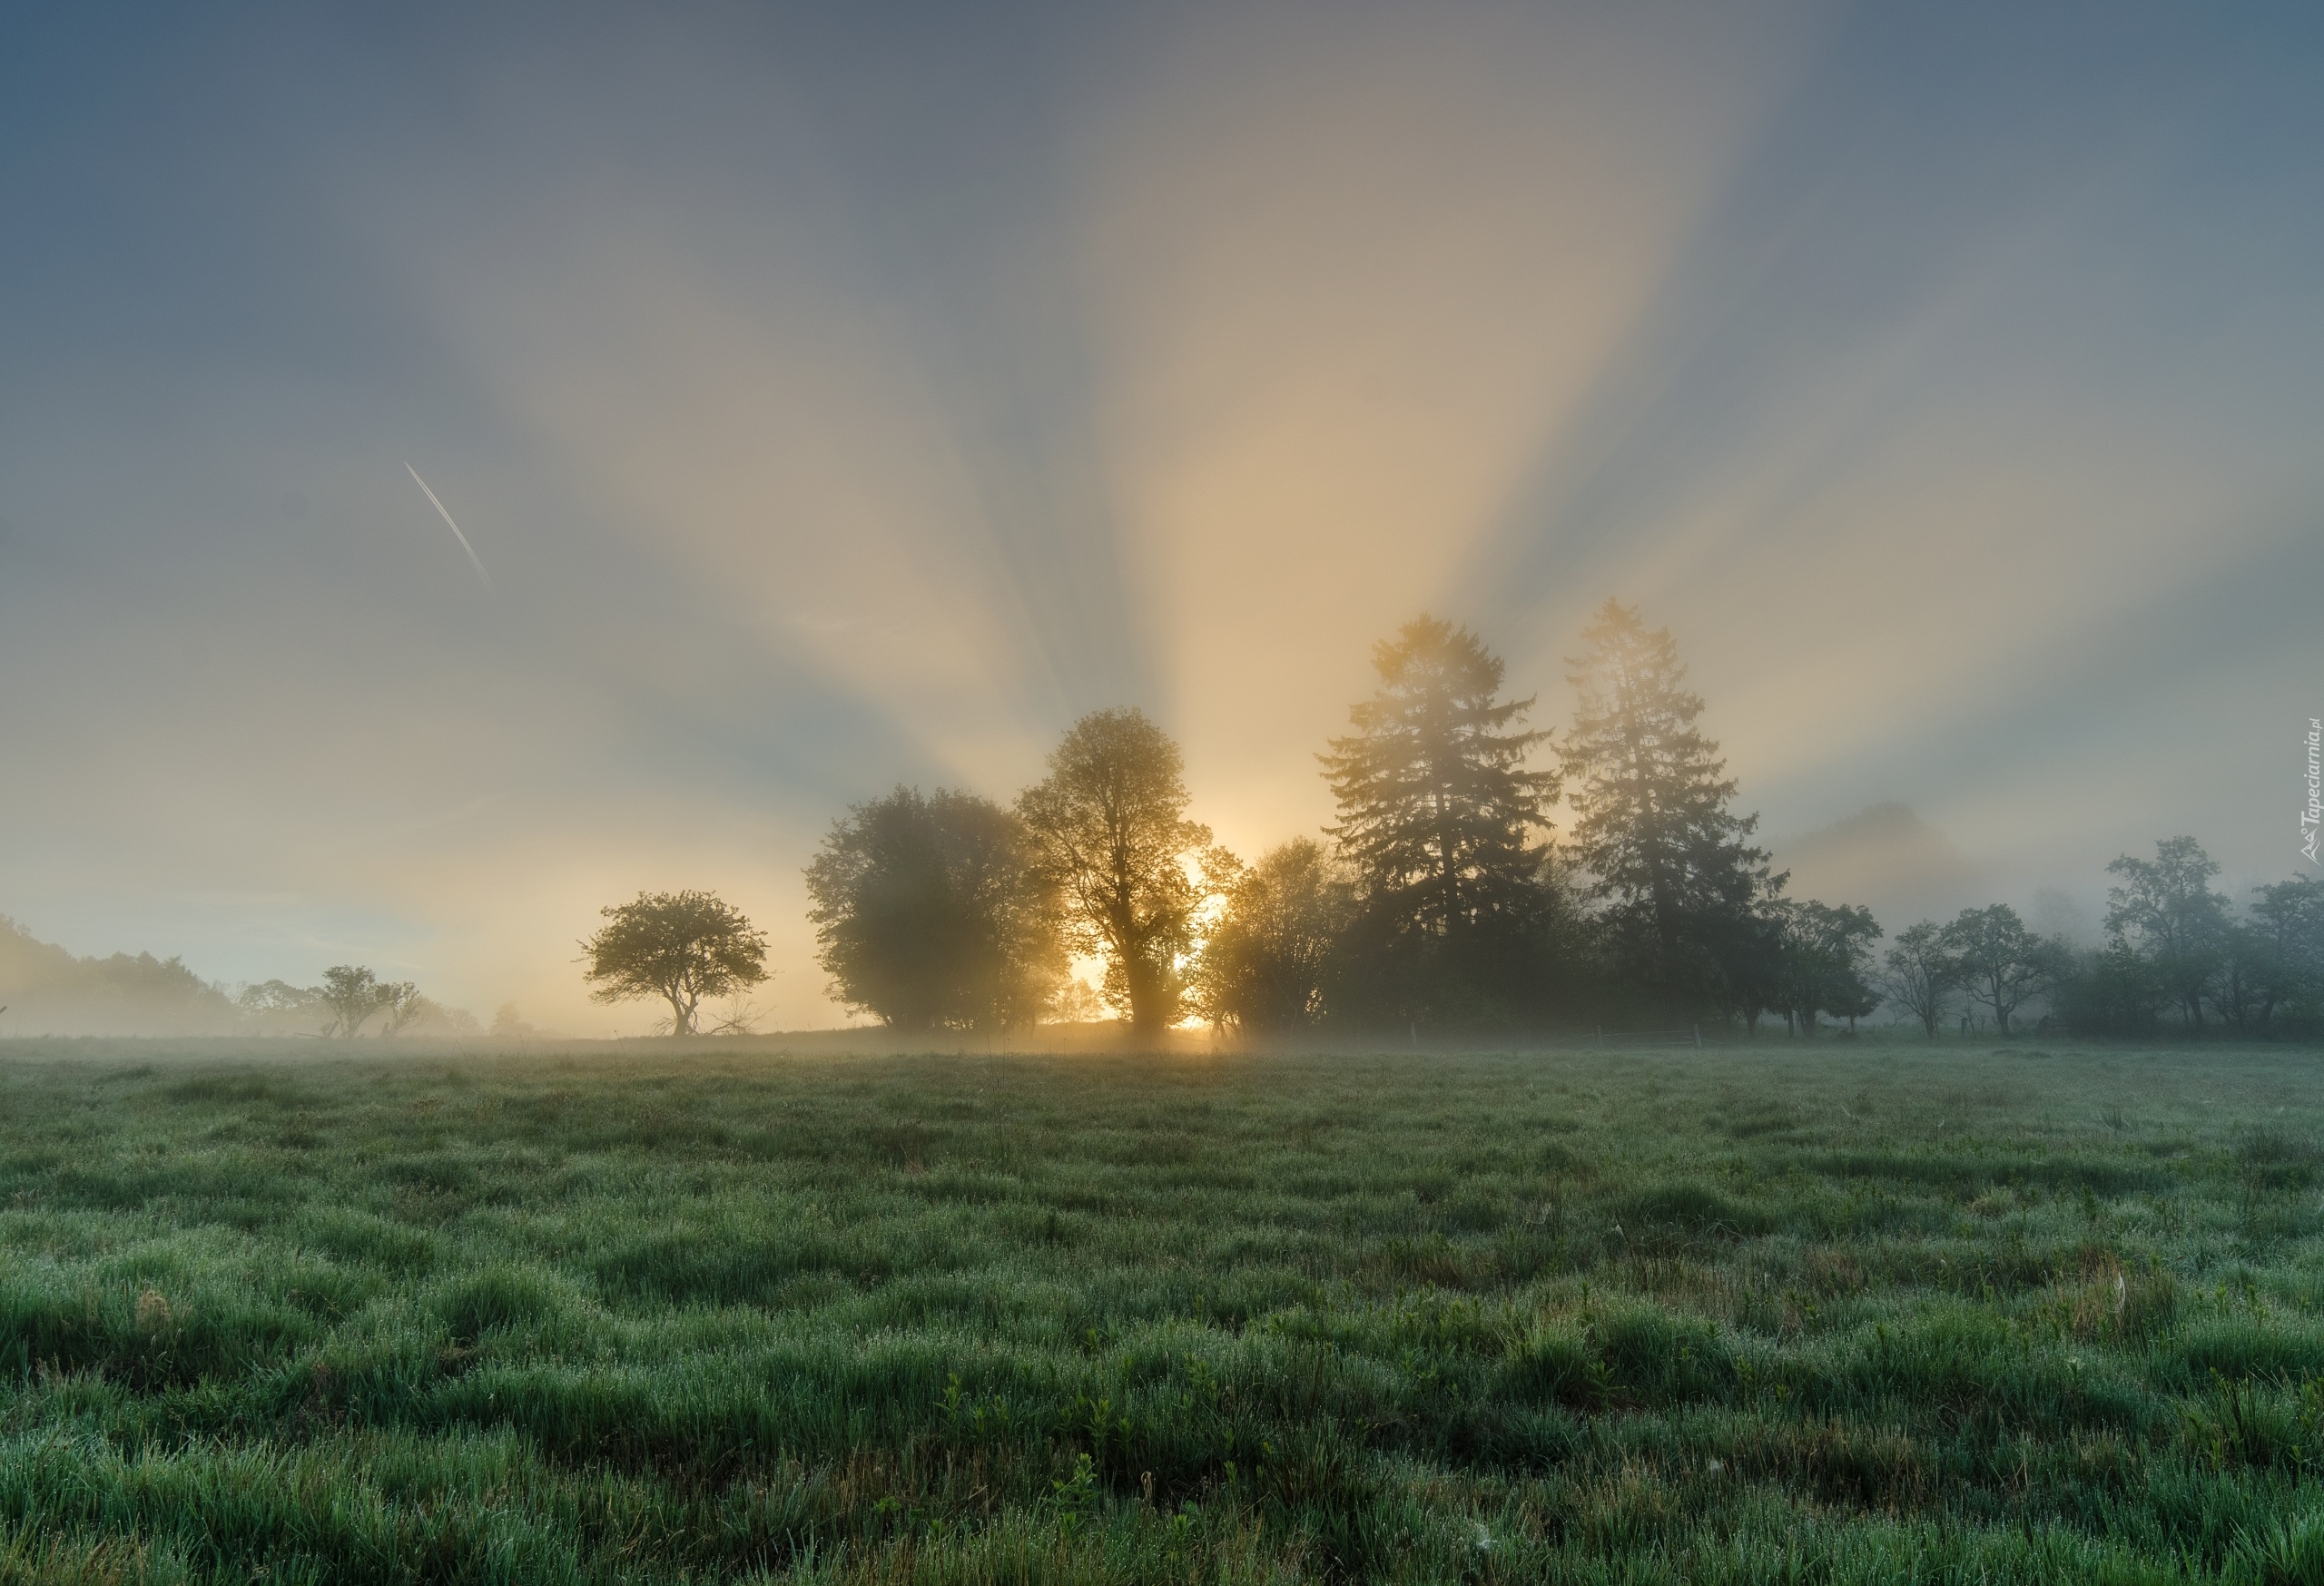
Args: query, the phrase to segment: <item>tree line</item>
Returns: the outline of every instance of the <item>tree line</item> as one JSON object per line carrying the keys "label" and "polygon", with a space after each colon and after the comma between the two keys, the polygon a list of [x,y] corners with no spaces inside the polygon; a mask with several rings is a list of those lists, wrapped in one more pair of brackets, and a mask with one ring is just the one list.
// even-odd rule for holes
{"label": "tree line", "polygon": [[[820,957],[839,1001],[902,1031],[1007,1029],[1056,1015],[1089,992],[1067,972],[1077,954],[1104,964],[1098,999],[1146,1035],[1193,1016],[1252,1034],[1323,1028],[1501,1029],[1594,1022],[1757,1027],[1771,1014],[1797,1032],[1892,1007],[1935,1034],[1954,1013],[1973,1009],[2005,1033],[2030,1006],[2074,1029],[2115,1033],[2221,1020],[2246,1035],[2314,1031],[2324,1010],[2324,898],[2304,877],[2265,888],[2242,919],[2206,882],[2218,869],[2189,837],[2164,842],[2155,860],[2120,859],[2103,950],[2090,953],[2034,935],[2005,904],[1911,926],[1881,955],[1882,931],[1865,906],[1791,898],[1744,813],[1668,629],[1648,629],[1636,608],[1610,600],[1592,616],[1569,671],[1574,721],[1560,739],[1526,725],[1537,700],[1505,694],[1503,664],[1468,629],[1423,615],[1374,647],[1376,686],[1319,757],[1337,814],[1320,837],[1297,837],[1246,862],[1194,820],[1178,746],[1137,709],[1097,711],[1068,728],[1040,780],[1007,805],[968,792],[901,787],[837,819],[806,872]],[[1561,798],[1573,818],[1560,838],[1550,817]]]}

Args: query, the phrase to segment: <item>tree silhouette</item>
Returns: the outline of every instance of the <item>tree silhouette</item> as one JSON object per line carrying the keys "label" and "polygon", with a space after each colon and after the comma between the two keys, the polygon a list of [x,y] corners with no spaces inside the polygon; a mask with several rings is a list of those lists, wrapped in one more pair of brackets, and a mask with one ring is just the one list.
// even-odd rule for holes
{"label": "tree silhouette", "polygon": [[703,999],[722,997],[768,979],[763,964],[766,939],[741,912],[707,892],[684,891],[673,893],[640,893],[634,901],[601,910],[607,923],[581,944],[587,960],[583,978],[593,985],[592,1000],[603,1003],[661,997],[669,1002],[673,1036],[694,1035],[697,1010]]}
{"label": "tree silhouette", "polygon": [[1353,887],[1321,843],[1303,836],[1274,848],[1225,886],[1226,911],[1205,938],[1195,970],[1192,987],[1197,1010],[1216,1024],[1257,1032],[1281,1031],[1312,1024],[1323,1016],[1326,983],[1335,949],[1354,907]]}
{"label": "tree silhouette", "polygon": [[1768,874],[1768,854],[1748,842],[1758,818],[1733,814],[1728,806],[1738,784],[1726,777],[1717,746],[1695,726],[1704,702],[1681,686],[1686,674],[1668,628],[1648,632],[1635,609],[1609,599],[1584,631],[1587,655],[1568,660],[1577,696],[1575,721],[1561,749],[1575,819],[1572,840],[1617,960],[1680,1013],[1686,1004],[1718,1001],[1721,975],[1755,945],[1752,913],[1779,891],[1785,878]]}
{"label": "tree silhouette", "polygon": [[1964,911],[1940,931],[1938,940],[1955,980],[1974,999],[1993,1010],[1999,1033],[2009,1035],[2011,1017],[2024,1001],[2051,989],[2071,970],[2071,955],[2061,943],[2038,937],[2028,931],[2014,910],[2002,903]]}
{"label": "tree silhouette", "polygon": [[1899,933],[1884,957],[1879,986],[1887,997],[1921,1022],[1929,1039],[1934,1040],[1955,982],[1956,968],[1940,942],[1940,928],[1934,921],[1923,921]]}
{"label": "tree silhouette", "polygon": [[379,983],[371,970],[362,966],[340,965],[325,970],[320,998],[333,1018],[324,1033],[351,1039],[372,1015],[383,1010],[392,1010],[406,990],[407,984]]}
{"label": "tree silhouette", "polygon": [[1872,945],[1882,934],[1868,909],[1857,905],[1835,906],[1811,900],[1780,904],[1779,1008],[1804,1035],[1813,1037],[1819,1011],[1854,1020],[1877,1004],[1867,987]]}
{"label": "tree silhouette", "polygon": [[1055,887],[1038,866],[1029,835],[1017,815],[989,800],[946,789],[927,796],[901,786],[883,798],[855,805],[832,828],[806,874],[822,962],[840,1000],[900,1029],[1005,1028],[1036,1021],[1065,975]]}
{"label": "tree silhouette", "polygon": [[1533,701],[1501,699],[1504,665],[1470,631],[1423,614],[1373,649],[1379,690],[1350,711],[1354,734],[1334,739],[1322,761],[1339,809],[1331,833],[1354,871],[1366,911],[1393,931],[1455,941],[1490,921],[1527,917],[1544,855],[1535,833],[1547,832],[1546,806],[1558,793],[1557,775],[1525,768],[1526,756],[1550,734],[1519,729]]}
{"label": "tree silhouette", "polygon": [[2108,866],[2109,873],[2122,877],[2122,883],[2110,889],[2105,925],[2111,945],[2130,953],[2144,964],[2161,990],[2178,1006],[2191,1029],[2203,1028],[2203,1008],[2226,950],[2228,900],[2207,885],[2220,869],[2191,835],[2160,841],[2153,862],[2122,856]]}
{"label": "tree silhouette", "polygon": [[1143,712],[1134,709],[1094,712],[1073,724],[1049,760],[1049,777],[1019,796],[1017,810],[1032,837],[1040,871],[1062,896],[1069,946],[1106,959],[1105,996],[1142,1036],[1156,1034],[1177,1020],[1184,991],[1183,961],[1194,944],[1196,916],[1211,890],[1203,877],[1210,831],[1188,818],[1181,751]]}

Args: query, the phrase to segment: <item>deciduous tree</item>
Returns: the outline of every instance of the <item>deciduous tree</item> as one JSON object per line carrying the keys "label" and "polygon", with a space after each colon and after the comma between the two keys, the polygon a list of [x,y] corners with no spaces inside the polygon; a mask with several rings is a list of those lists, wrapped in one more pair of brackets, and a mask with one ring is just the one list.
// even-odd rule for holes
{"label": "deciduous tree", "polygon": [[1299,837],[1273,849],[1224,886],[1225,911],[1210,928],[1203,942],[1193,978],[1196,1007],[1216,1024],[1257,1032],[1280,1031],[1314,1024],[1322,1018],[1334,953],[1354,908],[1353,884],[1322,843]]}
{"label": "deciduous tree", "polygon": [[2105,925],[2110,944],[2140,959],[2192,1029],[2203,1028],[2203,1010],[2226,951],[2228,899],[2209,888],[2220,867],[2190,835],[2161,841],[2152,862],[2123,855],[2108,866],[2109,873],[2122,877],[2122,883],[2110,889]]}
{"label": "deciduous tree", "polygon": [[1999,1033],[2007,1036],[2013,1013],[2028,1000],[2051,989],[2070,969],[2070,953],[2062,944],[2030,933],[2014,910],[2002,903],[1964,911],[1940,931],[1939,941],[1955,980],[1975,1000],[1993,1010]]}
{"label": "deciduous tree", "polygon": [[583,978],[593,985],[592,1000],[604,1003],[664,998],[670,1006],[673,1036],[694,1035],[698,1007],[704,998],[720,998],[768,979],[763,961],[767,940],[740,911],[708,892],[684,891],[662,893],[641,892],[634,901],[601,910],[607,923],[581,944],[586,960]]}
{"label": "deciduous tree", "polygon": [[1922,1024],[1928,1039],[1934,1040],[1956,983],[1956,964],[1940,943],[1941,929],[1934,921],[1923,921],[1899,933],[1883,958],[1878,987],[1887,998]]}
{"label": "deciduous tree", "polygon": [[899,1029],[1007,1028],[1036,1021],[1065,976],[1057,886],[1039,865],[1029,834],[1019,816],[986,798],[946,789],[927,795],[901,786],[888,796],[853,806],[832,828],[806,873],[822,962],[840,1000]]}
{"label": "deciduous tree", "polygon": [[1021,794],[1016,807],[1032,838],[1039,869],[1062,897],[1068,946],[1106,960],[1104,995],[1141,1036],[1157,1034],[1179,1018],[1186,961],[1195,944],[1197,914],[1212,890],[1205,878],[1210,831],[1187,817],[1189,803],[1179,747],[1139,710],[1094,712],[1076,723],[1049,758],[1048,778]]}

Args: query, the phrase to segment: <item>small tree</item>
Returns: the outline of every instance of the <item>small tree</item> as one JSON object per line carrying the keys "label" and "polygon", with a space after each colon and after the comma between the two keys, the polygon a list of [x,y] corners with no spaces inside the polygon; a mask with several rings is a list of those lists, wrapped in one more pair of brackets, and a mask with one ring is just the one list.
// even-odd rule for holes
{"label": "small tree", "polygon": [[685,891],[673,893],[640,893],[635,901],[602,910],[606,924],[581,944],[587,960],[583,978],[593,985],[592,1000],[603,1003],[661,997],[669,1002],[673,1036],[695,1034],[697,1011],[703,999],[723,997],[768,979],[763,960],[767,940],[741,912],[707,892]]}
{"label": "small tree", "polygon": [[341,964],[327,969],[323,975],[322,1001],[333,1019],[323,1033],[351,1039],[371,1015],[388,1006],[399,989],[380,984],[369,968]]}
{"label": "small tree", "polygon": [[1940,931],[1939,941],[1955,980],[1974,1000],[1993,1010],[2000,1034],[2009,1035],[2011,1016],[2025,1000],[2051,990],[2071,968],[2071,953],[2060,943],[2030,933],[2014,909],[1997,903],[1984,909],[1965,910]]}
{"label": "small tree", "polygon": [[1323,1016],[1325,986],[1334,952],[1354,907],[1353,886],[1321,843],[1304,836],[1284,843],[1239,873],[1225,889],[1226,911],[1207,932],[1193,976],[1196,1006],[1214,1024],[1256,1031],[1284,1030],[1314,1023]]}
{"label": "small tree", "polygon": [[1884,957],[1878,985],[1888,1000],[1902,1008],[1922,1024],[1928,1039],[1934,1041],[1955,984],[1956,966],[1940,942],[1941,929],[1934,921],[1923,921],[1900,933]]}

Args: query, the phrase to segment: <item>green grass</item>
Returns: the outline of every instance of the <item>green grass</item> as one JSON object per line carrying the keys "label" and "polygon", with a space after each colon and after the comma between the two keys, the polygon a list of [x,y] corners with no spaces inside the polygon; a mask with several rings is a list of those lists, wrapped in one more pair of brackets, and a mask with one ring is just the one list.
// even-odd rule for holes
{"label": "green grass", "polygon": [[1791,1581],[2324,1580],[2323,1055],[2294,1050],[1989,1050],[1834,1041],[1683,1053],[1134,1059],[791,1057],[735,1048],[363,1060],[16,1043],[0,1059],[0,1581]]}

